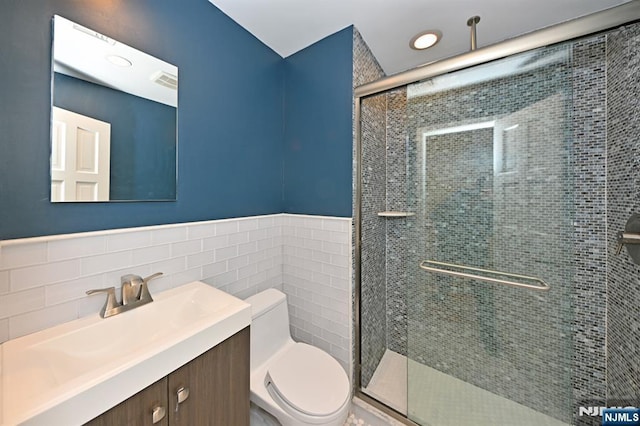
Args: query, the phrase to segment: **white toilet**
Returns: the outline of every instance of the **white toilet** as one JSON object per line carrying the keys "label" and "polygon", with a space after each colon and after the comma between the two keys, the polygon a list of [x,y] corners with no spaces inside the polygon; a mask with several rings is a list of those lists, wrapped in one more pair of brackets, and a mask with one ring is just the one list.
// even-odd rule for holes
{"label": "white toilet", "polygon": [[285,294],[275,289],[269,289],[246,299],[252,309],[251,340],[250,346],[251,366],[250,392],[252,402],[278,419],[283,426],[312,425],[343,426],[348,415],[350,404],[350,385],[347,375],[339,363],[327,353],[313,346],[294,342],[290,336],[288,310]]}

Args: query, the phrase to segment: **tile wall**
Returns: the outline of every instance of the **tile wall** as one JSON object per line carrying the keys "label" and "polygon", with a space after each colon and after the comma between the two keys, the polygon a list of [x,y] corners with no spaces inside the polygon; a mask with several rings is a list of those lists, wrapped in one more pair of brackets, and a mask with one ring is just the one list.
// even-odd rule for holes
{"label": "tile wall", "polygon": [[607,192],[610,198],[607,204],[607,260],[608,264],[607,337],[607,405],[640,406],[640,326],[640,267],[633,262],[624,249],[620,255],[615,254],[617,232],[623,229],[631,213],[640,213],[640,183],[637,176],[640,157],[640,125],[637,120],[640,115],[640,54],[640,24],[621,28],[607,36],[607,58],[609,65],[607,70],[608,112],[606,133],[609,141],[607,155]]}
{"label": "tile wall", "polygon": [[292,335],[295,340],[305,342],[321,348],[331,354],[342,364],[346,371],[351,371],[351,326],[352,321],[351,298],[351,218],[345,219],[297,215],[284,217],[282,229],[283,249],[283,290],[289,296],[289,301]]}
{"label": "tile wall", "polygon": [[366,388],[386,349],[387,325],[385,315],[387,301],[386,282],[386,220],[377,213],[386,211],[385,194],[385,183],[386,175],[384,166],[385,152],[385,121],[386,95],[378,95],[362,101],[362,175],[361,263],[360,316],[361,385]]}
{"label": "tile wall", "polygon": [[[416,274],[410,273],[412,256],[418,249],[416,233],[412,232],[416,224],[415,217],[410,216],[405,218],[400,217],[384,219],[386,227],[386,297],[387,348],[403,355],[407,355],[408,330],[407,325],[407,286],[411,286],[416,279]],[[385,167],[387,176],[386,189],[386,210],[411,213],[415,212],[415,205],[410,207],[410,194],[417,192],[408,188],[407,165],[409,155],[416,149],[408,140],[406,131],[408,118],[406,103],[406,88],[402,87],[388,92],[386,96],[387,103],[386,120],[386,150]]]}
{"label": "tile wall", "polygon": [[[360,345],[362,368],[361,384],[365,388],[386,348],[386,323],[383,316],[378,315],[386,310],[385,273],[385,222],[383,218],[378,217],[376,213],[385,210],[384,189],[386,178],[386,169],[380,164],[384,161],[386,96],[380,95],[362,101],[362,150],[368,153],[363,155],[362,172],[362,180],[367,183],[362,187],[367,193],[362,198],[362,212],[368,213],[362,220],[362,261],[361,280],[368,284],[361,287],[361,323]],[[353,78],[354,88],[366,83],[382,78],[384,73],[381,67],[358,31],[354,28],[353,51]],[[354,172],[359,154],[354,151]],[[360,177],[354,176],[354,185]],[[355,140],[355,120],[354,116],[354,142]],[[353,205],[358,206],[355,198]],[[354,198],[357,192],[354,186]]]}
{"label": "tile wall", "polygon": [[[578,41],[574,45],[572,68],[573,91],[571,166],[574,175],[571,182],[574,187],[574,229],[572,240],[574,247],[572,256],[574,291],[572,300],[574,315],[572,323],[574,362],[577,371],[572,377],[576,406],[603,406],[606,393],[606,338],[607,260],[606,256],[607,210],[607,144],[606,121],[607,86],[606,82],[607,66],[605,58],[607,40],[605,34]],[[581,425],[598,424],[600,419],[583,416],[577,419]]]}
{"label": "tile wall", "polygon": [[120,285],[120,276],[129,273],[145,276],[161,271],[165,275],[149,283],[152,294],[196,280],[200,280],[240,298],[245,298],[264,289],[274,287],[288,292],[292,319],[292,332],[295,337],[326,349],[340,361],[345,368],[349,368],[351,335],[350,258],[351,219],[280,214],[273,215],[54,236],[0,242],[0,342],[15,338],[81,317],[98,313],[104,302],[104,295],[85,296],[86,290]]}

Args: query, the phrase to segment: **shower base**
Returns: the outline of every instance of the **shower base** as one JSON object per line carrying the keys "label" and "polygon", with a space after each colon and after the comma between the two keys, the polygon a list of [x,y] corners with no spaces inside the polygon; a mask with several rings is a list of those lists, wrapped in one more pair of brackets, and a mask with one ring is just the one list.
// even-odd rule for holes
{"label": "shower base", "polygon": [[[407,361],[407,357],[392,351],[386,350],[367,387],[363,391],[419,423],[434,426],[514,426],[569,426],[569,425],[532,409],[411,360]],[[407,384],[407,367],[411,378]]]}

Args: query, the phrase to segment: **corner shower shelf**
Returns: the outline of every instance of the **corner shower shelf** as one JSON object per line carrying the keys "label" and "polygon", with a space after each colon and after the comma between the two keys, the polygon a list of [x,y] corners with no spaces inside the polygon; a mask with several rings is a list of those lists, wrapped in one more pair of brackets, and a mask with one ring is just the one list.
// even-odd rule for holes
{"label": "corner shower shelf", "polygon": [[383,211],[385,212],[380,212],[376,214],[380,217],[393,218],[400,218],[413,216],[416,214],[412,212],[391,211]]}

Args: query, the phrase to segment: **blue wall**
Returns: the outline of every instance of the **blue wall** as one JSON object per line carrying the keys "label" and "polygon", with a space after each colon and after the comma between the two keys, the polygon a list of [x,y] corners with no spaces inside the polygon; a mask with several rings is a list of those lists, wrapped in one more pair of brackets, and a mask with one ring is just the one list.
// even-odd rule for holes
{"label": "blue wall", "polygon": [[[282,212],[283,60],[206,0],[115,0],[93,1],[69,0],[3,0],[0,11],[0,217],[0,239],[243,216]],[[51,18],[58,14],[169,62],[179,66],[180,79],[178,133],[178,189],[177,202],[50,204],[49,161],[51,82]]]}
{"label": "blue wall", "polygon": [[290,213],[352,217],[352,164],[353,28],[349,27],[324,39],[305,49],[285,59],[285,93],[284,180],[283,191],[285,212]]}
{"label": "blue wall", "polygon": [[[24,237],[287,212],[351,217],[352,165],[352,28],[345,29],[284,60],[205,0],[108,0],[98,1],[64,0],[3,0],[0,10],[0,208],[0,240]],[[178,66],[180,77],[178,124],[178,185],[176,202],[80,203],[50,203],[49,163],[51,83],[51,19],[56,13]]]}

